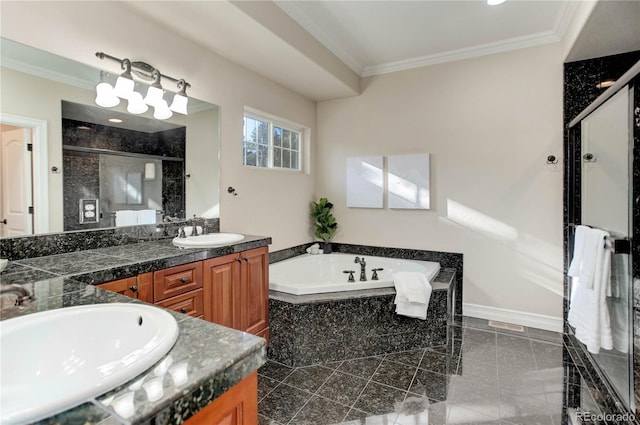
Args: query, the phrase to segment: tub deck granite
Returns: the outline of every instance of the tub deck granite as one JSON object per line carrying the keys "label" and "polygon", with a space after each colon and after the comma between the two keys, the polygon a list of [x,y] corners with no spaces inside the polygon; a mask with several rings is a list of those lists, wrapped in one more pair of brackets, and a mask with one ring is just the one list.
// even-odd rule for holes
{"label": "tub deck granite", "polygon": [[302,295],[293,295],[276,291],[270,291],[269,309],[271,334],[269,352],[269,358],[278,362],[295,367],[409,350],[417,348],[441,346],[447,343],[447,323],[452,311],[452,292],[455,269],[442,269],[432,282],[433,291],[431,296],[426,321],[397,315],[394,306],[395,288],[385,288]]}
{"label": "tub deck granite", "polygon": [[[178,313],[171,312],[177,320],[180,332],[176,344],[163,359],[146,372],[133,378],[130,382],[72,409],[43,420],[39,424],[149,424],[160,425],[181,423],[261,366],[266,360],[265,340],[261,338]],[[174,247],[166,240],[147,242],[13,261],[0,276],[0,284],[23,284],[36,296],[34,300],[20,307],[0,305],[0,321],[53,309],[88,304],[123,302],[139,303],[140,301],[100,289],[87,283],[98,283],[146,272],[241,251],[269,244],[270,238],[249,236],[240,243],[211,249],[183,250]]]}

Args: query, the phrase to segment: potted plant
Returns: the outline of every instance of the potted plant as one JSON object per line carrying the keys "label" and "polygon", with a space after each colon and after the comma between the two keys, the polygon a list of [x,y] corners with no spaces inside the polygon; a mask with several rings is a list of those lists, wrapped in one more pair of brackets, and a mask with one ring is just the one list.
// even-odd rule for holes
{"label": "potted plant", "polygon": [[337,229],[338,225],[331,211],[333,204],[323,197],[318,200],[318,202],[312,201],[311,215],[315,220],[314,227],[315,225],[315,236],[324,242],[323,249],[323,253],[332,253],[331,245],[329,242]]}

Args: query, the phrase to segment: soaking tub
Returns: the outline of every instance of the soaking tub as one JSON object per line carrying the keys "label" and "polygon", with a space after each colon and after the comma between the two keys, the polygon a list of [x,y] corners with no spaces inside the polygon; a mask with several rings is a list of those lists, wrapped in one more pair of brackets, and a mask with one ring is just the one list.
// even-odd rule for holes
{"label": "soaking tub", "polygon": [[[399,271],[407,271],[424,273],[431,282],[440,270],[440,264],[436,262],[369,256],[364,256],[366,263],[366,281],[360,281],[360,265],[354,262],[356,255],[340,253],[314,255],[308,254],[295,257],[269,265],[269,289],[296,295],[302,295],[356,290],[382,288],[394,286],[392,274]],[[373,268],[383,268],[378,273],[378,280],[371,280]],[[355,282],[348,282],[348,275],[344,270],[353,270]]]}

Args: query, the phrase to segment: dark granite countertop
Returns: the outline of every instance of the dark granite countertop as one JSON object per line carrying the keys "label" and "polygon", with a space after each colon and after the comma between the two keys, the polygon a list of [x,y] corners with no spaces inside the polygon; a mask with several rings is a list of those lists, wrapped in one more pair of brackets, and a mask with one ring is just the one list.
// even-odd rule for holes
{"label": "dark granite countertop", "polygon": [[[179,327],[179,337],[170,352],[151,368],[120,387],[67,411],[39,422],[43,424],[176,424],[191,416],[263,364],[266,357],[265,339],[178,313],[170,312],[177,320]],[[270,237],[247,236],[242,242],[210,249],[179,249],[172,246],[170,240],[147,242],[28,259],[11,262],[6,270],[0,274],[0,284],[23,284],[34,294],[34,300],[22,306],[0,305],[0,320],[55,309],[80,305],[117,302],[136,303],[140,301],[100,289],[87,283],[98,283],[160,269],[264,246],[270,243]]]}

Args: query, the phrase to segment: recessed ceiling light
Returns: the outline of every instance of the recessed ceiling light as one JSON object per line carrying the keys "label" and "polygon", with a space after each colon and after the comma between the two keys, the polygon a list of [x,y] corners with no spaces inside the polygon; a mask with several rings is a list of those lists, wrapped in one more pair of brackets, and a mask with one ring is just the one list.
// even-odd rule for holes
{"label": "recessed ceiling light", "polygon": [[112,118],[107,120],[110,122],[115,123],[122,123],[123,121],[122,119]]}
{"label": "recessed ceiling light", "polygon": [[507,0],[487,0],[487,4],[492,6],[501,4]]}
{"label": "recessed ceiling light", "polygon": [[596,84],[596,88],[601,89],[607,88],[610,87],[615,84],[615,80],[605,80]]}

